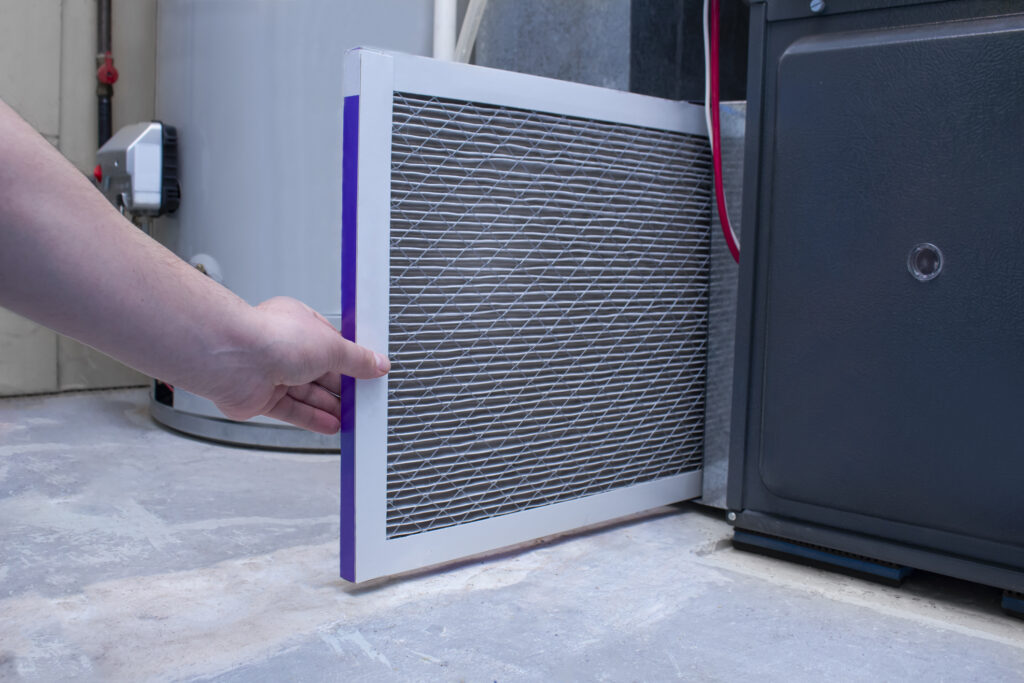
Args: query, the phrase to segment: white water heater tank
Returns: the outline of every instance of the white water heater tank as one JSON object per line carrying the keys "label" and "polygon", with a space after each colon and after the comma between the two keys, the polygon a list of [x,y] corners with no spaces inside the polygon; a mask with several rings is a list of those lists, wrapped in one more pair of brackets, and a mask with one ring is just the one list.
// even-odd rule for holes
{"label": "white water heater tank", "polygon": [[[160,0],[158,8],[156,119],[177,128],[181,202],[176,214],[158,219],[153,234],[178,255],[206,272],[253,305],[279,294],[303,300],[337,326],[340,322],[340,293],[343,71],[344,54],[352,47],[370,45],[426,56],[432,48],[432,3],[399,0]],[[223,441],[272,447],[337,450],[339,439],[310,433],[264,417],[241,423],[228,420],[206,399],[156,383],[151,411],[157,420],[179,431]]]}

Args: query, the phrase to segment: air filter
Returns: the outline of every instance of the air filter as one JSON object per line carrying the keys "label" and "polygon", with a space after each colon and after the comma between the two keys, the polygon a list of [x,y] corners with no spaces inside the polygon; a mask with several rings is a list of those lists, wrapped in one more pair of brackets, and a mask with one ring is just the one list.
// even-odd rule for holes
{"label": "air filter", "polygon": [[394,367],[387,378],[343,384],[341,576],[360,581],[472,554],[700,495],[708,329],[710,161],[701,108],[693,105],[471,66],[357,49],[346,64],[342,255],[342,332],[347,338],[390,355]]}

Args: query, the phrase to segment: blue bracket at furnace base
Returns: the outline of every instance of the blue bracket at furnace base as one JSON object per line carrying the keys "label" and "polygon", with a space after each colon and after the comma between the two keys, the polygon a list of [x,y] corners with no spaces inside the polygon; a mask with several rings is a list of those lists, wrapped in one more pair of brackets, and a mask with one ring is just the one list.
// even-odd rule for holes
{"label": "blue bracket at furnace base", "polygon": [[823,548],[807,545],[757,533],[735,529],[733,542],[735,546],[742,549],[849,573],[895,585],[900,584],[913,570],[909,567],[888,564]]}
{"label": "blue bracket at furnace base", "polygon": [[1020,594],[1007,591],[1003,594],[1001,606],[1006,613],[1018,618],[1024,619],[1024,594]]}

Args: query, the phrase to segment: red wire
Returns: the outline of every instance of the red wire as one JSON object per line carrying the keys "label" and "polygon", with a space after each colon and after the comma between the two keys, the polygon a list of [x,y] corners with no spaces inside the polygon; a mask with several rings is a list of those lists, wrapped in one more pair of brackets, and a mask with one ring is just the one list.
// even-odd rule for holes
{"label": "red wire", "polygon": [[712,149],[715,191],[720,221],[727,245],[735,261],[739,264],[740,250],[729,222],[725,199],[723,180],[721,146],[719,80],[719,0],[710,0],[709,11],[710,74],[712,142]]}

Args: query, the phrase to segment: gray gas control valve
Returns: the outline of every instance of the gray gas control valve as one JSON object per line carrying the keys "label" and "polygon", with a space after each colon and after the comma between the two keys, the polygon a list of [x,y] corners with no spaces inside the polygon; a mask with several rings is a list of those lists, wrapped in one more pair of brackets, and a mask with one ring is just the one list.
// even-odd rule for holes
{"label": "gray gas control valve", "polygon": [[154,217],[175,212],[180,202],[180,186],[178,180],[177,132],[175,127],[158,122],[143,122],[123,127],[100,148],[97,154],[99,164],[96,175],[101,190],[114,205],[130,217]]}

